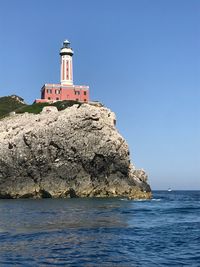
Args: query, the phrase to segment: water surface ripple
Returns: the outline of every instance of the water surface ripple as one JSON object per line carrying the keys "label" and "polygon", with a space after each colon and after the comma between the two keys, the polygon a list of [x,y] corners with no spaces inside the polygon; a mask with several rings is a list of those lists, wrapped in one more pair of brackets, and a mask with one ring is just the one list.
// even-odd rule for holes
{"label": "water surface ripple", "polygon": [[200,266],[200,191],[174,191],[170,192],[156,191],[151,201],[134,201],[123,199],[76,199],[8,200],[0,200],[0,266],[76,266],[80,267],[111,266],[125,267],[132,266],[138,267],[165,266]]}

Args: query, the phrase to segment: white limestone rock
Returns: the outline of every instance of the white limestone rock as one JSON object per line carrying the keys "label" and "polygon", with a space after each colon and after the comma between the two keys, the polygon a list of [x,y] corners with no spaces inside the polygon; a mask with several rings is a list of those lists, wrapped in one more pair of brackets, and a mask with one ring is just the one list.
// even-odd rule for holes
{"label": "white limestone rock", "polygon": [[115,126],[116,119],[115,114],[105,107],[86,104],[75,105],[59,112],[55,110],[49,112],[43,111],[40,115],[28,114],[22,114],[12,117],[8,117],[0,121],[0,198],[13,198],[30,197],[34,198],[43,197],[99,197],[116,196],[134,198],[151,198],[151,191],[150,187],[147,183],[147,177],[144,171],[138,170],[130,163],[130,159],[128,145],[124,139],[118,132]]}

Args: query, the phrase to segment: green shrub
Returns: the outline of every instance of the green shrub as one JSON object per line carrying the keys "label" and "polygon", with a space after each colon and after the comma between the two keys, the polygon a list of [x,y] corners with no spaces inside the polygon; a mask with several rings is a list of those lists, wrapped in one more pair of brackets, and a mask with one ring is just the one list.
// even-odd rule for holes
{"label": "green shrub", "polygon": [[4,97],[1,97],[0,100],[0,119],[4,117],[9,115],[9,113],[14,111],[19,114],[25,113],[26,112],[35,114],[39,114],[45,106],[53,106],[57,107],[58,111],[63,110],[74,105],[74,104],[78,104],[79,106],[83,103],[77,101],[69,100],[59,101],[52,103],[34,103],[30,105],[25,105],[27,104],[22,103],[23,99],[17,96],[8,96]]}

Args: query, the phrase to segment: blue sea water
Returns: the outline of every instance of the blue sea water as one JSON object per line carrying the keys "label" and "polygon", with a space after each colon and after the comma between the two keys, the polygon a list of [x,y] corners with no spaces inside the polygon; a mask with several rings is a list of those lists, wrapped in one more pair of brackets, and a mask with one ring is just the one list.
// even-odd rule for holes
{"label": "blue sea water", "polygon": [[142,266],[148,267],[163,266],[200,266],[200,191],[154,191],[152,200],[144,201],[134,201],[123,199],[60,199],[24,200],[0,200],[0,266],[78,266],[82,267],[105,266],[109,267],[116,266],[122,267],[131,266],[137,267]]}

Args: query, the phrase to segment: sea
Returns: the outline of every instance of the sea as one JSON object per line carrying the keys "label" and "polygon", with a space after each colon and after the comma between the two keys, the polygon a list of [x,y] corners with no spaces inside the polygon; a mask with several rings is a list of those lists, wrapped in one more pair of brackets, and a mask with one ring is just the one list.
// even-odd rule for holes
{"label": "sea", "polygon": [[200,266],[200,191],[154,191],[152,200],[128,200],[124,198],[58,199],[50,199],[32,200],[28,199],[10,200],[0,200],[0,266],[54,266],[91,267],[95,266],[110,267],[114,266],[121,267],[129,267],[186,266],[193,267]]}

